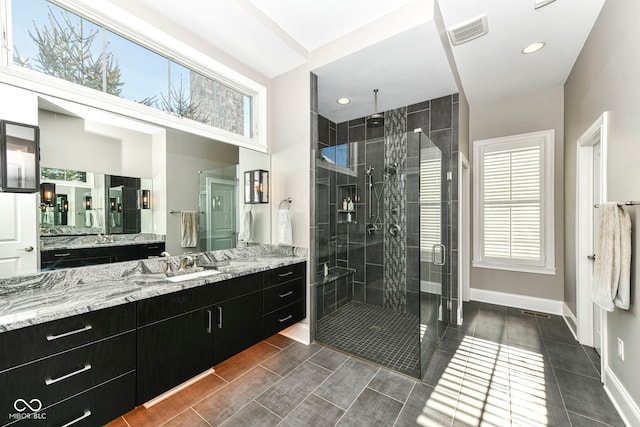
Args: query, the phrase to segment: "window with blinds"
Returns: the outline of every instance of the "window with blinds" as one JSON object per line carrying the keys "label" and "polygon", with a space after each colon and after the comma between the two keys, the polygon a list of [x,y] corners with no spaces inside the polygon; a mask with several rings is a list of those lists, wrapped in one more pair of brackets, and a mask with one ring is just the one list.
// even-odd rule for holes
{"label": "window with blinds", "polygon": [[420,244],[421,258],[423,261],[432,262],[432,250],[434,245],[441,243],[441,183],[442,175],[440,150],[435,147],[421,150],[420,171]]}
{"label": "window with blinds", "polygon": [[474,144],[474,163],[476,190],[474,200],[474,266],[550,273],[554,273],[553,233],[553,130],[488,140],[478,141]]}

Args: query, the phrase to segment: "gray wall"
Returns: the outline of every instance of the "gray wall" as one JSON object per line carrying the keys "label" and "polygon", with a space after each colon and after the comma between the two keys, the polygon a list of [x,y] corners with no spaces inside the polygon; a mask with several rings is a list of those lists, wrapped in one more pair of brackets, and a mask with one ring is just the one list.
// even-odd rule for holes
{"label": "gray wall", "polygon": [[[636,0],[607,1],[565,85],[566,166],[565,173],[565,215],[567,224],[565,238],[565,260],[567,267],[565,279],[566,301],[575,312],[575,229],[575,199],[576,141],[587,128],[605,111],[611,111],[608,137],[607,190],[609,200],[640,200],[640,169],[638,165],[640,158],[640,105],[638,95],[640,88],[640,3]],[[617,310],[607,316],[609,366],[636,403],[640,402],[640,386],[637,363],[640,359],[640,314],[638,310],[639,299],[636,285],[640,270],[640,264],[634,260],[632,264],[631,287],[631,307],[629,311]],[[617,358],[616,342],[618,336],[625,341],[625,363]],[[631,208],[632,222],[635,231],[640,227],[640,208]],[[632,252],[635,259],[640,253],[640,239],[634,237]]]}
{"label": "gray wall", "polygon": [[[564,148],[563,87],[556,87],[525,95],[471,106],[470,113],[470,141],[474,141],[555,128],[555,252],[556,275],[526,273],[482,268],[471,268],[470,281],[472,288],[563,301],[563,283],[564,278],[563,235],[564,231],[563,220],[563,154]],[[472,145],[469,149],[472,158],[473,152]]]}

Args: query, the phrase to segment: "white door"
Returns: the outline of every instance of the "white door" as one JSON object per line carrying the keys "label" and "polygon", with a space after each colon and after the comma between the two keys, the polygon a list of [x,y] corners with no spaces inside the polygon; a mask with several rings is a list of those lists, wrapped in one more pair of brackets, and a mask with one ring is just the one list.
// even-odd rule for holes
{"label": "white door", "polygon": [[[593,147],[593,200],[599,203],[602,201],[601,196],[601,145],[598,141]],[[600,354],[602,341],[601,328],[601,309],[597,304],[593,304],[593,345],[596,351]],[[593,244],[593,249],[592,254],[598,255],[595,250],[597,244],[599,228],[599,221],[597,209],[593,209],[593,218],[592,222],[593,226],[593,236],[592,240]]]}
{"label": "white door", "polygon": [[238,234],[236,228],[237,208],[236,184],[235,179],[225,180],[216,178],[209,181],[209,198],[207,212],[207,250],[222,250],[236,247]]}
{"label": "white door", "polygon": [[37,194],[0,193],[0,278],[12,276],[19,274],[33,273],[38,271],[38,234],[37,211]]}

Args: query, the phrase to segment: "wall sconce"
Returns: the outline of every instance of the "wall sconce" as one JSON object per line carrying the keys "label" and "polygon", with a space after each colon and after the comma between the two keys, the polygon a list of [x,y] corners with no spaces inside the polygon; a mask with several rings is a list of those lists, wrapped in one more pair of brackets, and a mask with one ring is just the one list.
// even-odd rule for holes
{"label": "wall sconce", "polygon": [[63,212],[67,213],[69,210],[69,204],[68,200],[64,200],[62,206],[62,212]]}
{"label": "wall sconce", "polygon": [[146,189],[142,189],[144,190],[138,190],[138,209],[150,209],[150,190]]}
{"label": "wall sconce", "polygon": [[117,212],[121,213],[123,211],[123,207],[122,203],[118,203],[117,206]]}
{"label": "wall sconce", "polygon": [[40,186],[41,203],[49,206],[53,206],[55,198],[55,183],[42,183]]}
{"label": "wall sconce", "polygon": [[90,196],[85,196],[84,199],[84,204],[85,210],[92,210],[92,197]]}
{"label": "wall sconce", "polygon": [[39,127],[6,121],[0,121],[0,191],[37,193],[40,187],[39,154]]}
{"label": "wall sconce", "polygon": [[115,198],[110,198],[110,211],[116,211],[117,207],[117,199]]}
{"label": "wall sconce", "polygon": [[245,204],[250,204],[269,203],[269,171],[259,169],[257,170],[246,171],[244,174],[245,184]]}

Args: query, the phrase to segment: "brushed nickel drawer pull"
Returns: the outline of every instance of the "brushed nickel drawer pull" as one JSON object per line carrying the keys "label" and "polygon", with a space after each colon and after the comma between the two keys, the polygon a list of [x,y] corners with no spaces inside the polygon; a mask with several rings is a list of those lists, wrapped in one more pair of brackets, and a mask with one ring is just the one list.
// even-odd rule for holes
{"label": "brushed nickel drawer pull", "polygon": [[218,327],[220,329],[224,328],[223,327],[223,309],[222,307],[218,307],[219,318]]}
{"label": "brushed nickel drawer pull", "polygon": [[208,320],[207,333],[211,334],[212,330],[212,310],[207,310],[208,316]]}
{"label": "brushed nickel drawer pull", "polygon": [[286,316],[286,317],[282,319],[278,319],[279,322],[281,323],[286,321],[292,318],[293,316],[291,315],[290,315]]}
{"label": "brushed nickel drawer pull", "polygon": [[48,341],[52,341],[57,339],[62,338],[79,333],[91,330],[93,326],[89,325],[88,325],[82,328],[57,335],[47,335],[46,337]]}
{"label": "brushed nickel drawer pull", "polygon": [[279,297],[282,298],[286,297],[294,293],[292,292],[294,291],[289,291],[283,294],[280,294]]}
{"label": "brushed nickel drawer pull", "polygon": [[46,379],[44,383],[48,386],[69,378],[79,374],[83,372],[89,371],[91,369],[91,365],[87,363],[84,367],[78,370],[62,376],[54,379]]}
{"label": "brushed nickel drawer pull", "polygon": [[292,275],[293,273],[293,271],[289,271],[289,272],[281,274],[278,274],[278,276],[282,278],[282,277],[286,277]]}
{"label": "brushed nickel drawer pull", "polygon": [[85,410],[83,415],[61,426],[62,427],[68,427],[81,421],[87,418],[92,415],[91,411],[89,410]]}
{"label": "brushed nickel drawer pull", "polygon": [[69,256],[72,254],[68,253],[57,253],[53,255],[56,257],[64,257]]}

